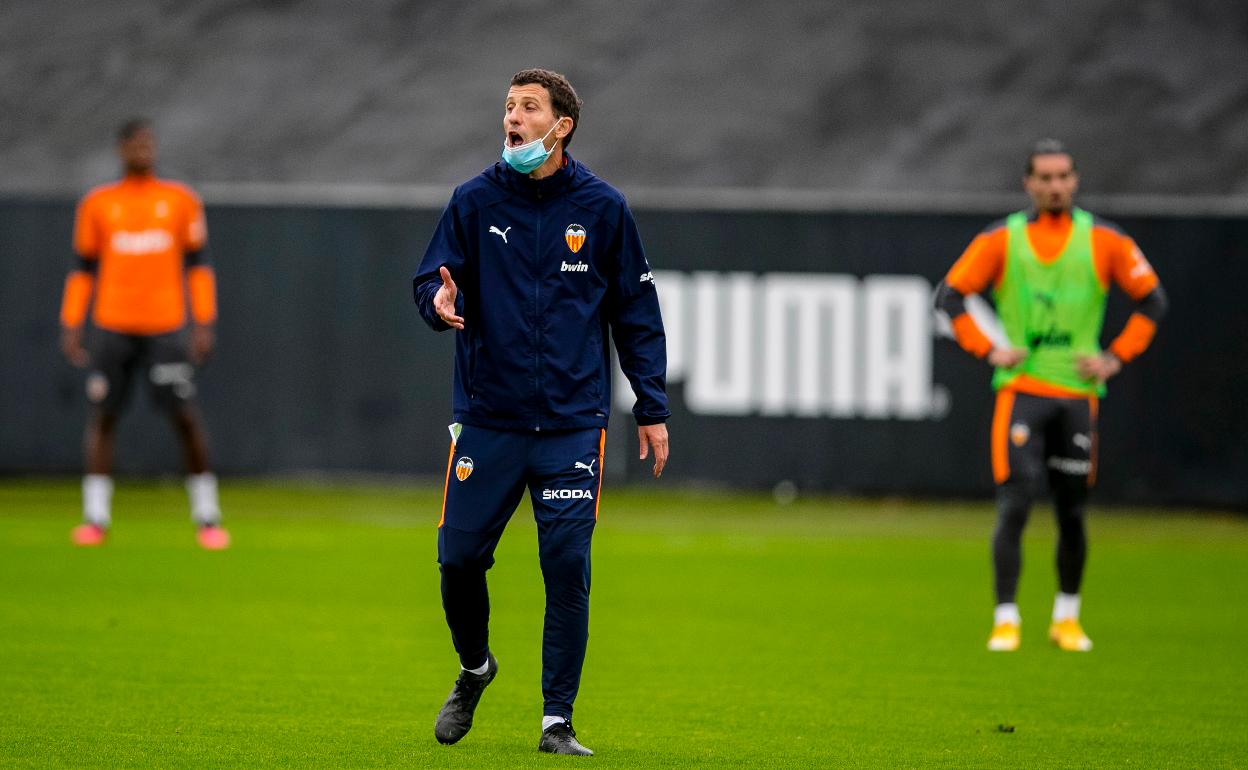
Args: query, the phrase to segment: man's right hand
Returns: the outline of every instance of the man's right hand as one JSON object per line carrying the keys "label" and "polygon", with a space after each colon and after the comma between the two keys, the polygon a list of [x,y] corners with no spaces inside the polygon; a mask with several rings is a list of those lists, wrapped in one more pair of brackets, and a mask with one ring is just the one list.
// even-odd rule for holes
{"label": "man's right hand", "polygon": [[988,363],[995,367],[1008,368],[1012,368],[1020,364],[1027,357],[1028,352],[1023,349],[994,347],[989,353],[987,358]]}
{"label": "man's right hand", "polygon": [[464,319],[456,314],[456,308],[457,288],[447,268],[443,266],[438,269],[443,283],[434,296],[433,303],[435,311],[443,321],[451,327],[460,330],[464,329]]}
{"label": "man's right hand", "polygon": [[74,366],[80,368],[85,368],[89,362],[89,356],[82,343],[83,335],[82,326],[76,327],[63,327],[61,338],[61,349],[67,360]]}

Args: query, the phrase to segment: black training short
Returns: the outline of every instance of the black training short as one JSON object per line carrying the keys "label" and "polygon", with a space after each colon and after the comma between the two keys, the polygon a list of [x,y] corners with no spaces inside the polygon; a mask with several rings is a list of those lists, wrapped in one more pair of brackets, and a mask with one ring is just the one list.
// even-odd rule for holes
{"label": "black training short", "polygon": [[992,459],[994,478],[999,485],[1008,481],[1038,486],[1052,473],[1086,478],[1089,485],[1094,482],[1096,465],[1096,422],[1098,402],[1097,397],[1075,398],[1042,397],[1003,389],[998,393],[992,428]]}
{"label": "black training short", "polygon": [[195,396],[194,371],[189,354],[189,337],[185,330],[156,335],[132,335],[96,328],[89,335],[87,348],[90,356],[90,373],[87,380],[87,395],[90,402],[107,412],[114,413],[120,411],[126,403],[136,372],[146,380],[154,403],[162,407],[169,408],[191,401]]}

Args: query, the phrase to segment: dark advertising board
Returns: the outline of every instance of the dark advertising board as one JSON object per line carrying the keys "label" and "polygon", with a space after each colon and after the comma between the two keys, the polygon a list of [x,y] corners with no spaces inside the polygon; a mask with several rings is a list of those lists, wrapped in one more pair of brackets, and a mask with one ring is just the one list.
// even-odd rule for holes
{"label": "dark advertising board", "polygon": [[[653,268],[668,329],[673,458],[665,479],[764,489],[785,481],[799,490],[982,497],[991,489],[988,440],[992,403],[988,369],[942,337],[929,303],[933,287],[972,237],[1002,211],[979,214],[708,211],[642,208],[636,214]],[[435,210],[394,207],[209,205],[211,247],[219,278],[219,351],[199,377],[218,467],[225,473],[283,473],[325,470],[440,476],[445,470],[452,338],[428,331],[411,305],[410,280],[438,214]],[[1191,504],[1248,508],[1248,418],[1241,404],[1248,393],[1248,217],[1117,217],[1154,264],[1170,295],[1171,309],[1151,350],[1112,381],[1101,409],[1099,500],[1147,504]],[[57,303],[68,264],[72,201],[0,200],[0,471],[73,472],[79,470],[84,374],[66,365],[57,350]],[[121,429],[117,458],[121,472],[176,473],[179,455],[172,435],[139,387]],[[642,482],[646,469],[628,454],[636,450],[629,394],[618,387],[607,462],[610,474]],[[1108,307],[1105,342],[1121,329],[1131,305],[1118,293]]]}

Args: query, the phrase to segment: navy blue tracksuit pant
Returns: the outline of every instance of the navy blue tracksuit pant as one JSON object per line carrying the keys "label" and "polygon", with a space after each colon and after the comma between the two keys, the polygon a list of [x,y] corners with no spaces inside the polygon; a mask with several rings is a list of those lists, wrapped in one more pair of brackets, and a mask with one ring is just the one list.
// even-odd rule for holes
{"label": "navy blue tracksuit pant", "polygon": [[438,543],[443,606],[456,651],[464,668],[477,668],[485,662],[488,649],[489,602],[485,572],[494,564],[493,552],[527,485],[532,501],[538,528],[540,560],[546,597],[543,643],[543,676],[544,715],[570,716],[578,690],[588,637],[591,537],[596,522],[605,431],[599,428],[550,432],[510,432],[465,425],[451,450]]}

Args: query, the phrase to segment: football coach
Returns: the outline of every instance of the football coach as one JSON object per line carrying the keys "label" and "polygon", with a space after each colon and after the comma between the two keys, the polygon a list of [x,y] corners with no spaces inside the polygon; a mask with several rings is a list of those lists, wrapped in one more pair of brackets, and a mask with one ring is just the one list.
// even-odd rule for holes
{"label": "football coach", "polygon": [[561,754],[592,755],[577,739],[570,723],[587,646],[591,540],[600,501],[605,435],[611,403],[610,335],[634,394],[641,460],[654,455],[653,476],[660,476],[668,458],[665,334],[652,274],[633,217],[622,195],[566,152],[580,119],[581,101],[565,76],[545,69],[526,69],[513,76],[506,96],[501,160],[454,190],[413,279],[415,301],[423,318],[435,331],[455,330],[452,438],[438,539],[442,602],[462,670],[435,723],[435,738],[446,745],[457,742],[470,730],[477,702],[500,668],[488,640],[489,603],[486,578],[499,538],[528,487],[538,528],[540,561],[545,587],[542,684],[544,707],[539,751]]}

